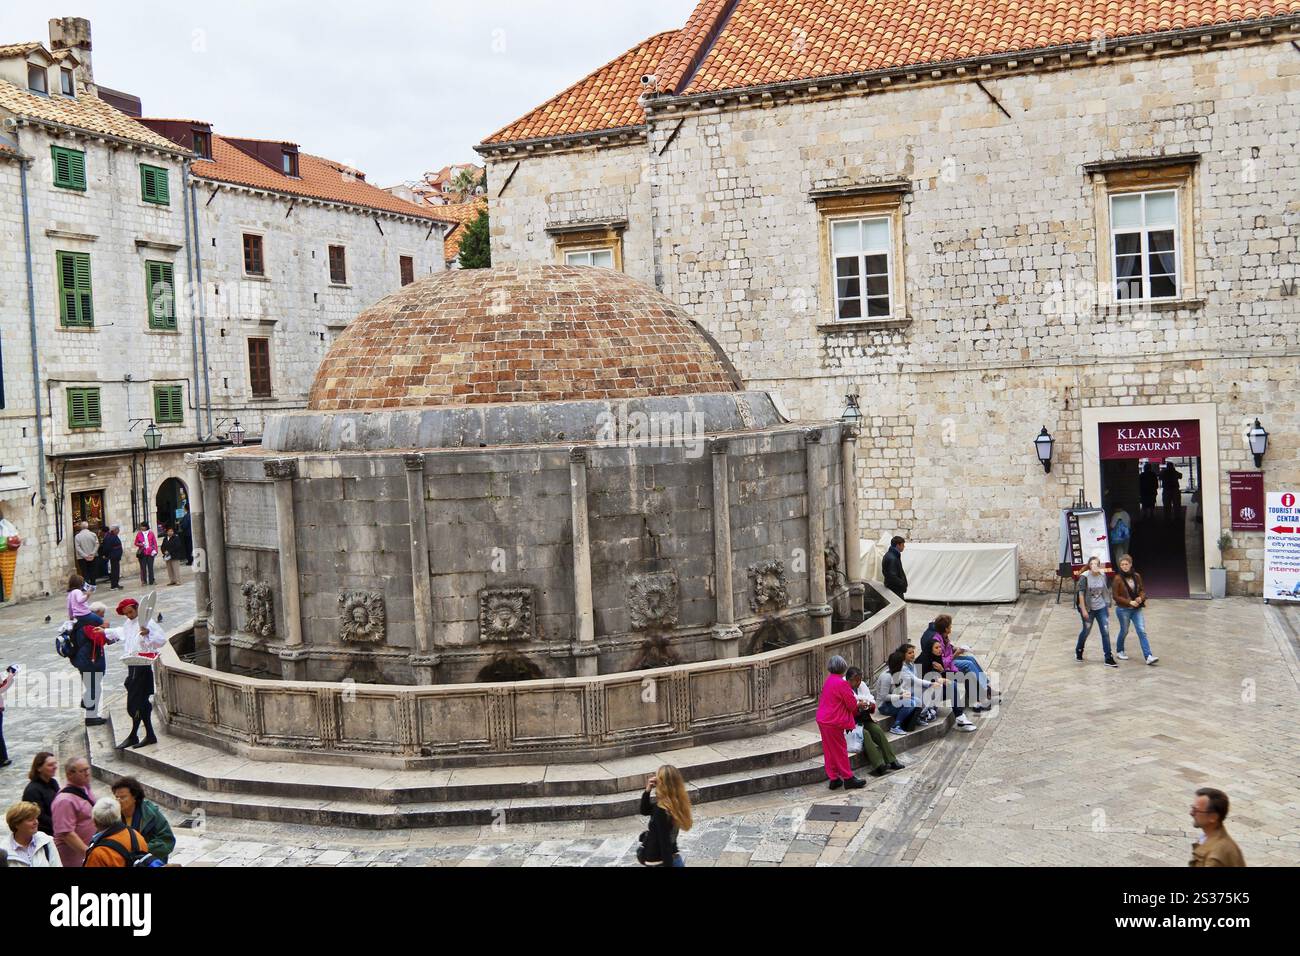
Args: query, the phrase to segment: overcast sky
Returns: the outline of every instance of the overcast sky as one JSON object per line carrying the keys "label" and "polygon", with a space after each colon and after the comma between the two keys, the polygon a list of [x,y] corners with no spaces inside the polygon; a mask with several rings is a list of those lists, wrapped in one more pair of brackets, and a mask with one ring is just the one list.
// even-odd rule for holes
{"label": "overcast sky", "polygon": [[158,0],[0,0],[0,43],[48,39],[48,18],[77,15],[91,20],[95,81],[142,97],[146,116],[209,120],[218,133],[298,142],[304,150],[361,168],[371,182],[385,187],[453,162],[478,161],[472,145],[653,33],[683,26],[696,0],[461,0],[457,2],[399,2],[395,0],[226,0],[205,5]]}

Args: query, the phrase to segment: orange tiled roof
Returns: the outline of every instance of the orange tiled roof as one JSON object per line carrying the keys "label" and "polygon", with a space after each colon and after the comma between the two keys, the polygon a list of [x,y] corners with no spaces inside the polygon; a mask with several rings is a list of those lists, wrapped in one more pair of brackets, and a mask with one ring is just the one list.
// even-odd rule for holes
{"label": "orange tiled roof", "polygon": [[34,42],[26,42],[0,45],[0,58],[4,58],[16,56],[24,56],[38,49],[49,54],[45,49],[43,43],[32,41]]}
{"label": "orange tiled roof", "polygon": [[691,94],[950,61],[1110,39],[1300,14],[1300,0],[872,0],[701,0],[683,29],[651,38],[484,141],[488,145],[640,125],[645,117],[639,103],[641,74],[657,73],[659,94]]}
{"label": "orange tiled roof", "polygon": [[444,261],[451,262],[459,258],[460,246],[466,232],[466,224],[477,218],[481,211],[487,207],[487,197],[478,197],[472,202],[445,205],[437,208],[439,213],[455,224],[444,239]]}
{"label": "orange tiled roof", "polygon": [[76,97],[67,97],[60,95],[38,95],[9,82],[0,81],[0,108],[18,116],[57,123],[94,133],[99,133],[177,153],[186,152],[181,147],[144,126],[80,87]]}
{"label": "orange tiled roof", "polygon": [[875,0],[871,3],[847,4],[839,0],[739,0],[723,31],[683,93],[692,94],[796,80],[963,59],[1092,41],[1100,35],[1110,39],[1283,15],[1300,11],[1300,0],[1002,0]]}
{"label": "orange tiled roof", "polygon": [[315,199],[325,200],[427,219],[436,219],[428,211],[348,174],[349,166],[305,153],[299,153],[299,177],[290,177],[261,163],[232,145],[219,135],[212,134],[212,160],[196,160],[191,167],[195,176],[208,180],[246,186]]}
{"label": "orange tiled roof", "polygon": [[488,137],[485,144],[510,142],[563,135],[640,126],[645,122],[645,114],[638,101],[642,91],[641,76],[654,72],[677,31],[668,31],[653,36],[587,76],[525,116]]}

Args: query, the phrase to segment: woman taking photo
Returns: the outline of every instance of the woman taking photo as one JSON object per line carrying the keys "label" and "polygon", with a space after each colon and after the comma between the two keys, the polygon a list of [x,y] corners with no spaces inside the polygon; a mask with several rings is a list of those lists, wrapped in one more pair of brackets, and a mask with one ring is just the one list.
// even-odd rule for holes
{"label": "woman taking photo", "polygon": [[1119,570],[1112,583],[1112,593],[1120,626],[1116,644],[1116,657],[1120,660],[1129,660],[1124,651],[1125,638],[1131,624],[1137,632],[1145,661],[1149,665],[1154,665],[1159,660],[1151,651],[1145,628],[1144,611],[1147,601],[1141,575],[1134,569],[1132,557],[1126,554],[1119,561]]}
{"label": "woman taking photo", "polygon": [[689,831],[693,823],[690,804],[683,778],[675,766],[663,765],[647,781],[641,800],[640,813],[650,818],[648,829],[641,834],[637,856],[638,862],[645,866],[684,867],[684,862],[678,850],[677,838],[680,831]]}

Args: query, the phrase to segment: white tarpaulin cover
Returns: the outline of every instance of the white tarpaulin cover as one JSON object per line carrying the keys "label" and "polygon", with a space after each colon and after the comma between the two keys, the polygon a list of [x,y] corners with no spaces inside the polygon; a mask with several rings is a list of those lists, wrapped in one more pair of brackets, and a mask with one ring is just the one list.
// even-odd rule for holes
{"label": "white tarpaulin cover", "polygon": [[[1018,599],[1018,549],[1016,544],[977,544],[908,542],[903,553],[903,564],[908,583],[907,600],[933,603],[966,602],[1011,603]],[[880,562],[885,550],[863,541],[863,578],[881,580]]]}

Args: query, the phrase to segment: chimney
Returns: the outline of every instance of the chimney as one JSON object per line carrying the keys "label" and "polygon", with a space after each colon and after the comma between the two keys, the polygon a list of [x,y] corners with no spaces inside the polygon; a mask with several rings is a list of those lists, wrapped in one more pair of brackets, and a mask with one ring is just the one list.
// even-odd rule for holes
{"label": "chimney", "polygon": [[49,19],[50,47],[52,51],[71,50],[79,62],[75,77],[90,93],[95,94],[91,55],[91,26],[88,19],[76,17]]}

